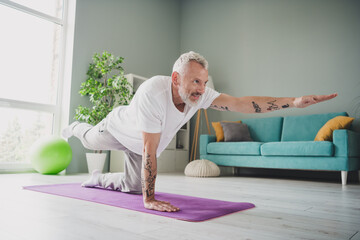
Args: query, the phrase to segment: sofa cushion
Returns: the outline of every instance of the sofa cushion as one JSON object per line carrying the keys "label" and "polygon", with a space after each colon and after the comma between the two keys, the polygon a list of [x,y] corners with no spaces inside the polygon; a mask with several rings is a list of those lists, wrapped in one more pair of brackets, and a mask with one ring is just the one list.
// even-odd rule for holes
{"label": "sofa cushion", "polygon": [[342,116],[338,116],[328,121],[318,132],[314,140],[315,141],[332,141],[333,139],[333,131],[339,129],[348,129],[355,118],[348,117]]}
{"label": "sofa cushion", "polygon": [[280,141],[282,128],[283,118],[281,117],[271,117],[267,118],[247,119],[242,119],[242,123],[248,124],[248,128],[251,136],[254,141],[259,142],[271,142]]}
{"label": "sofa cushion", "polygon": [[328,121],[333,118],[337,116],[348,116],[346,112],[341,112],[337,113],[317,114],[312,115],[292,116],[284,117],[281,141],[313,141],[318,132],[323,125]]}
{"label": "sofa cushion", "polygon": [[223,129],[224,135],[224,141],[227,142],[234,142],[247,141],[245,142],[253,141],[250,135],[247,125],[243,123],[237,123],[225,122],[221,122],[221,125]]}
{"label": "sofa cushion", "polygon": [[207,149],[207,153],[212,154],[216,154],[235,155],[255,155],[259,156],[260,154],[260,147],[262,143],[260,142],[213,142],[208,144]]}
{"label": "sofa cushion", "polygon": [[264,156],[333,156],[334,153],[333,148],[333,143],[326,141],[297,141],[295,142],[274,142],[264,143],[261,147],[261,154]]}
{"label": "sofa cushion", "polygon": [[[221,122],[212,122],[212,125],[214,129],[216,137],[216,141],[219,142],[225,141],[224,140],[224,132],[222,126],[221,127]],[[235,121],[235,123],[241,123],[241,121]],[[222,121],[225,122],[231,122],[229,121]]]}

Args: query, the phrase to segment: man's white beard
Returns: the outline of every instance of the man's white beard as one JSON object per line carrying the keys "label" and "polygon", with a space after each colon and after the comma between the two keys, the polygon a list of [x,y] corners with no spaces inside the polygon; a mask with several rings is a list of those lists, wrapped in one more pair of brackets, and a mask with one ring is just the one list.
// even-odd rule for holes
{"label": "man's white beard", "polygon": [[197,106],[202,97],[202,95],[195,101],[191,101],[190,99],[191,93],[186,93],[184,88],[180,85],[178,92],[182,100],[185,104],[191,106],[189,107],[193,107]]}

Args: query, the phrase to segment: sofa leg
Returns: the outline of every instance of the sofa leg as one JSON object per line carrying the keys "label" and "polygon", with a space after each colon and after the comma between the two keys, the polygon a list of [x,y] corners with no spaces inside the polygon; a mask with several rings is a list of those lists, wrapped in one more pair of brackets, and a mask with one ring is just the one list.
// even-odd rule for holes
{"label": "sofa leg", "polygon": [[342,185],[346,185],[347,181],[347,176],[348,172],[346,171],[341,171],[341,175]]}
{"label": "sofa leg", "polygon": [[[233,167],[233,172],[234,176],[238,176],[238,168],[237,167]],[[360,172],[359,173],[360,175]]]}

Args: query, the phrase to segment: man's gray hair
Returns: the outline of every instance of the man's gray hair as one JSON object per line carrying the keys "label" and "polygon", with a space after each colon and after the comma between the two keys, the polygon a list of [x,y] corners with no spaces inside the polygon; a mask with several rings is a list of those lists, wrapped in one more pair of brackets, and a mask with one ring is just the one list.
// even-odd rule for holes
{"label": "man's gray hair", "polygon": [[191,62],[189,61],[194,61],[200,64],[207,70],[208,70],[208,63],[206,59],[198,53],[191,51],[190,52],[182,54],[176,61],[173,66],[173,72],[177,72],[181,74],[182,74],[187,63]]}

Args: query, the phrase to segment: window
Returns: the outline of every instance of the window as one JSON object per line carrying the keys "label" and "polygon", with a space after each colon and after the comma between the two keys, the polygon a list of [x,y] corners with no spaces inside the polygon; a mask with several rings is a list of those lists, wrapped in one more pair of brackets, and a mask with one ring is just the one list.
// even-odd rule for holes
{"label": "window", "polygon": [[31,167],[28,157],[29,150],[33,142],[44,136],[59,133],[62,108],[64,83],[64,67],[66,34],[65,23],[67,0],[0,0],[0,27],[1,31],[0,58],[1,73],[0,80],[0,171],[29,169]]}

